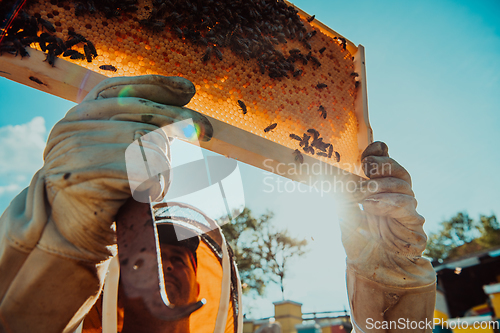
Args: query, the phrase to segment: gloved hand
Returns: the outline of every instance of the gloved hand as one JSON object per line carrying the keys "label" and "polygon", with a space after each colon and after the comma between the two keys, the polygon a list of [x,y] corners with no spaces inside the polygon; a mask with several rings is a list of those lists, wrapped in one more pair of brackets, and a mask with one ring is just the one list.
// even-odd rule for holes
{"label": "gloved hand", "polygon": [[[0,284],[0,332],[3,324],[8,332],[26,331],[61,332],[68,325],[67,330],[72,330],[98,296],[107,268],[107,259],[116,253],[115,234],[112,224],[117,211],[130,196],[129,176],[134,178],[125,162],[125,151],[132,142],[145,134],[177,121],[191,118],[201,129],[203,139],[209,139],[212,134],[211,125],[205,117],[182,106],[188,103],[195,93],[194,85],[186,79],[153,75],[113,78],[103,81],[90,92],[82,103],[71,109],[61,121],[56,124],[50,134],[44,154],[44,166],[34,177],[30,186],[14,199],[0,221],[0,273],[2,277]],[[161,163],[170,164],[168,137],[160,131],[148,135],[148,141],[142,143],[148,156]],[[157,178],[160,183],[151,182],[145,186],[153,188],[151,193],[158,196],[169,187],[169,167],[161,177]]]}
{"label": "gloved hand", "polygon": [[[190,81],[178,77],[140,76],[131,78],[116,78],[105,80],[91,91],[82,103],[70,110],[67,114],[53,129],[50,135],[45,152],[45,164],[43,168],[48,202],[52,208],[51,217],[55,226],[65,239],[72,243],[81,254],[72,254],[83,260],[98,261],[107,259],[110,254],[108,246],[114,245],[114,232],[111,225],[118,210],[130,196],[129,179],[134,176],[129,170],[141,170],[140,166],[132,169],[129,160],[125,166],[125,151],[130,144],[145,134],[179,120],[192,118],[195,123],[205,130],[205,134],[211,135],[210,125],[205,117],[188,109],[179,107],[188,103],[196,90]],[[149,143],[142,137],[142,143],[148,156],[156,158],[155,164],[163,164],[167,166],[163,175],[163,184],[151,183],[150,186],[157,187],[153,199],[158,198],[169,184],[170,155],[167,138],[161,130],[148,135]],[[41,240],[40,245],[50,250],[55,245],[50,241]],[[137,164],[144,164],[144,160],[136,160]]]}
{"label": "gloved hand", "polygon": [[[381,142],[374,142],[366,148],[362,155],[362,162],[366,175],[371,179],[361,182],[348,202],[344,204],[340,217],[342,240],[347,256],[347,278],[348,292],[351,309],[351,319],[357,332],[417,332],[432,331],[432,320],[435,298],[435,273],[429,261],[421,257],[426,245],[427,238],[423,229],[424,218],[416,212],[417,203],[411,188],[411,178],[407,171],[395,161],[389,157],[387,145]],[[384,329],[384,320],[387,325],[394,321],[390,329]],[[359,208],[358,203],[362,205],[363,211]],[[416,322],[417,327],[410,322]]]}

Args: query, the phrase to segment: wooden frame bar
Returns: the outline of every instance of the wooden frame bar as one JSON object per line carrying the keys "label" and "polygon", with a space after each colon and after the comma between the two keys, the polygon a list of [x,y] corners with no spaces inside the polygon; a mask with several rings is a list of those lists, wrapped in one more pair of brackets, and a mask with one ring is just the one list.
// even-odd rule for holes
{"label": "wooden frame bar", "polygon": [[[96,85],[107,77],[62,59],[57,59],[57,65],[53,67],[44,61],[46,55],[42,52],[34,49],[28,49],[30,56],[23,59],[7,54],[0,56],[0,76],[77,103],[81,102],[88,92]],[[287,178],[298,181],[310,181],[310,175],[295,175],[288,173],[275,172],[278,165],[282,166],[282,170],[289,170],[294,168],[294,163],[298,164],[294,159],[293,150],[256,135],[210,117],[208,117],[214,128],[214,138],[209,142],[201,142],[202,147],[223,155],[262,169],[279,174]],[[357,47],[351,42],[347,40],[346,48],[354,57],[354,64],[355,72],[359,74],[359,88],[355,103],[355,112],[358,122],[358,144],[359,154],[373,139],[372,130],[369,123],[367,99],[366,76],[364,48],[361,44]],[[332,170],[331,174],[340,175],[343,171],[336,167],[320,161],[312,157],[304,155],[304,164],[311,166],[318,163],[323,167]],[[312,24],[331,38],[342,36],[315,19]],[[363,176],[360,171],[360,165],[341,168],[359,176]],[[307,13],[294,6],[304,18],[310,17]]]}

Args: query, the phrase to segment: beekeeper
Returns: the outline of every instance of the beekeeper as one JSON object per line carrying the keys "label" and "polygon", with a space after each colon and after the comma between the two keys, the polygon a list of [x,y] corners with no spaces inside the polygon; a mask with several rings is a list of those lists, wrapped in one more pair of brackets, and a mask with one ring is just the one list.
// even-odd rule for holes
{"label": "beekeeper", "polygon": [[[180,107],[188,103],[195,93],[194,84],[182,78],[149,75],[129,78],[113,78],[103,81],[90,92],[83,102],[71,109],[51,131],[44,154],[44,165],[34,176],[31,184],[14,199],[0,219],[0,332],[74,332],[100,296],[111,257],[116,256],[115,217],[119,209],[131,195],[124,154],[127,147],[135,140],[164,126],[183,119],[192,119],[205,139],[212,137],[212,127],[202,115]],[[357,191],[352,199],[345,202],[341,218],[342,237],[347,256],[347,286],[354,328],[360,332],[389,332],[369,323],[399,320],[420,322],[432,319],[435,295],[435,274],[429,262],[421,257],[427,239],[422,227],[425,220],[415,211],[416,205],[409,173],[388,156],[387,145],[378,142],[371,145],[364,152],[362,158],[371,182],[377,184],[377,192]],[[193,313],[191,317],[198,315],[198,321],[209,320],[212,332],[224,331],[227,325],[238,330],[238,315],[233,302],[220,309],[225,297],[219,296],[216,307],[201,314]],[[169,144],[166,137],[157,136],[143,146],[159,160],[170,166]],[[159,184],[150,184],[151,192],[160,198],[169,185],[169,172],[159,177]],[[206,287],[200,286],[200,293],[223,293],[225,288],[213,283]],[[395,330],[413,332],[431,331],[427,325],[416,329]],[[206,260],[198,256],[199,267]]]}
{"label": "beekeeper", "polygon": [[[197,278],[198,265],[197,252],[200,240],[199,236],[194,232],[189,238],[178,240],[174,225],[164,223],[157,226],[162,263],[165,290],[171,305],[175,307],[180,307],[196,303],[200,294],[200,284]],[[121,287],[119,299],[120,308],[123,308],[123,319],[119,318],[122,333],[135,333],[139,332],[158,333],[168,332],[173,333],[190,333],[189,315],[175,320],[167,321],[154,315],[142,297],[132,297],[141,295],[127,294],[126,288]],[[125,265],[143,264],[144,260],[128,260],[131,258],[123,258],[121,263]],[[154,292],[153,287],[159,289],[158,285],[153,285],[152,289],[148,288],[142,292]],[[91,325],[84,325],[85,329]]]}

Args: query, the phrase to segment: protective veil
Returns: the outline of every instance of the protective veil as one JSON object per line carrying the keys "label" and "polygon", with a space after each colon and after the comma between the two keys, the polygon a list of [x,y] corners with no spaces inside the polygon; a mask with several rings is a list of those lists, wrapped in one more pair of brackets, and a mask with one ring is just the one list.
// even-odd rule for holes
{"label": "protective veil", "polygon": [[[241,332],[242,328],[241,295],[241,286],[235,262],[234,263],[232,252],[216,222],[197,209],[187,204],[172,202],[158,203],[153,206],[154,218],[161,237],[161,228],[167,224],[174,227],[167,230],[173,234],[167,236],[182,241],[189,240],[193,237],[199,237],[199,243],[196,249],[196,268],[197,280],[200,285],[200,293],[197,300],[204,300],[205,304],[190,315],[189,320],[190,331],[204,333]],[[123,311],[117,307],[116,290],[118,276],[113,274],[111,268],[104,287],[104,297],[105,301],[99,300],[83,323],[83,333],[101,332],[101,326],[103,333],[120,332],[123,324]],[[133,217],[135,226],[139,227],[150,221],[142,220]],[[133,260],[126,259],[128,266]],[[119,251],[120,262],[124,260]],[[109,300],[105,300],[108,295],[112,295]],[[136,253],[142,255],[147,251]],[[159,285],[154,286],[158,292]]]}

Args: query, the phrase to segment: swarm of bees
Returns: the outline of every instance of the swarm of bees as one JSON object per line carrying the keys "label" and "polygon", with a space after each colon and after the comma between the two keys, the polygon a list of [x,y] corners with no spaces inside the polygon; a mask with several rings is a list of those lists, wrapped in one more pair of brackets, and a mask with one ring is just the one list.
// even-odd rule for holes
{"label": "swarm of bees", "polygon": [[[215,56],[219,61],[223,59],[223,49],[227,48],[245,60],[256,59],[262,75],[267,72],[270,78],[299,78],[302,74],[302,70],[295,70],[295,62],[300,61],[305,65],[311,62],[313,66],[321,66],[319,60],[309,52],[306,56],[298,49],[291,50],[288,56],[279,51],[279,44],[286,44],[288,40],[300,40],[306,49],[311,50],[309,40],[317,34],[317,30],[309,31],[301,20],[296,9],[282,1],[228,1],[200,0],[194,1],[152,0],[152,8],[145,5],[144,10],[149,11],[146,18],[139,20],[139,24],[155,33],[169,30],[179,38],[206,48],[201,60],[206,64]],[[21,11],[12,26],[1,34],[8,36],[2,44],[0,51],[28,57],[25,47],[33,43],[39,42],[39,38],[45,39],[42,43],[48,44],[47,61],[53,65],[57,56],[61,55],[90,62],[98,55],[92,43],[84,39],[77,41],[84,43],[84,54],[71,50],[69,46],[49,34],[56,32],[55,26],[40,17],[33,18]],[[105,0],[101,1],[85,0],[52,0],[53,3],[62,4],[70,1],[74,3],[75,16],[102,12],[107,19],[118,18],[124,14],[139,12],[138,0]],[[8,13],[16,1],[9,0],[0,6],[0,19],[8,19]],[[309,23],[316,19],[314,15],[306,19]],[[41,27],[46,30],[45,35],[40,36]],[[339,38],[344,48],[346,44],[345,39]],[[26,31],[20,36],[16,36],[21,30]],[[70,36],[73,42],[78,40]],[[318,52],[323,53],[324,47]]]}
{"label": "swarm of bees", "polygon": [[[325,52],[326,46],[316,51],[312,50],[310,42],[317,34],[318,30],[310,30],[309,25],[301,20],[296,9],[286,5],[283,1],[259,0],[250,0],[245,2],[224,0],[219,1],[209,0],[186,1],[164,0],[152,0],[151,6],[141,6],[141,10],[146,10],[148,14],[139,16],[135,21],[145,29],[157,34],[166,30],[186,43],[197,44],[202,51],[201,61],[206,64],[217,59],[222,62],[225,52],[229,51],[245,60],[255,59],[261,74],[268,74],[271,79],[294,78],[299,79],[307,69],[301,66],[309,65],[316,69],[322,65],[316,56]],[[0,28],[0,55],[5,52],[23,57],[30,56],[25,47],[36,43],[46,55],[46,61],[53,67],[58,56],[66,57],[92,62],[98,55],[93,43],[80,34],[69,28],[67,37],[63,37],[49,21],[44,19],[37,13],[32,16],[21,10],[16,17],[9,16],[9,12],[16,1],[9,0],[0,2],[0,19],[3,24]],[[105,0],[97,2],[90,0],[51,0],[52,4],[60,5],[72,1],[76,16],[101,12],[109,19],[118,18],[124,14],[138,12],[139,8],[137,0]],[[303,153],[340,160],[340,153],[334,152],[331,144],[324,142],[317,131],[311,129],[302,135],[290,134],[291,138],[298,141]],[[292,40],[300,41],[301,48],[295,47],[284,53],[282,45]],[[326,119],[328,115],[326,108],[320,104],[318,109],[321,118]],[[100,65],[100,70],[117,72],[117,68],[111,65]],[[238,105],[244,115],[248,112],[247,105],[241,100],[237,100]],[[278,123],[272,123],[264,129],[264,134],[277,129]],[[335,37],[341,48],[346,49],[347,41],[341,37]],[[318,82],[315,89],[324,90],[328,87],[326,83]],[[311,22],[316,18],[313,14],[306,21]],[[84,52],[72,48],[80,45]],[[357,77],[357,73],[353,72],[350,76]],[[296,68],[296,64],[302,68]]]}
{"label": "swarm of bees", "polygon": [[[11,2],[6,2],[0,4],[0,19],[5,23],[4,27],[0,28],[0,55],[5,52],[17,56],[18,54],[22,57],[29,56],[26,47],[36,43],[46,55],[45,61],[53,67],[58,56],[68,57],[71,59],[86,59],[89,63],[98,55],[95,47],[92,42],[81,35],[73,31],[69,31],[69,37],[64,41],[55,35],[56,29],[50,22],[44,19],[38,14],[31,16],[21,10],[16,17],[9,17],[7,13],[12,9],[14,4]],[[83,43],[84,53],[83,54],[71,48],[79,43]]]}
{"label": "swarm of bees", "polygon": [[[298,39],[307,49],[311,49],[308,40],[317,34],[316,30],[308,31],[304,24],[300,19],[295,8],[287,5],[282,1],[223,1],[203,0],[193,1],[153,0],[151,9],[147,18],[139,21],[142,26],[155,32],[160,32],[167,29],[174,33],[178,38],[185,39],[206,49],[201,60],[207,64],[214,54],[218,60],[223,60],[223,53],[221,49],[229,49],[245,60],[257,59],[259,69],[262,74],[268,73],[270,78],[297,77],[302,73],[295,69],[294,63],[298,60],[302,60],[305,65],[310,59],[314,65],[321,66],[319,60],[310,54],[306,57],[299,50],[292,52],[287,56],[275,48],[281,44],[286,44],[288,40]],[[312,22],[315,16],[310,16],[307,21]]]}
{"label": "swarm of bees", "polygon": [[[302,136],[292,133],[288,136],[292,139],[299,141],[299,145],[302,149],[304,153],[312,155],[317,155],[323,157],[331,158],[335,155],[335,160],[337,163],[340,162],[340,154],[336,151],[333,150],[333,145],[329,143],[324,142],[320,135],[318,131],[314,129],[308,129]],[[300,162],[302,165],[303,159],[302,153],[298,148],[294,152],[295,156],[296,154],[295,160]],[[312,139],[311,142],[308,140]]]}

